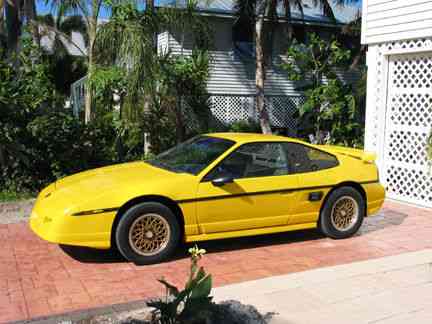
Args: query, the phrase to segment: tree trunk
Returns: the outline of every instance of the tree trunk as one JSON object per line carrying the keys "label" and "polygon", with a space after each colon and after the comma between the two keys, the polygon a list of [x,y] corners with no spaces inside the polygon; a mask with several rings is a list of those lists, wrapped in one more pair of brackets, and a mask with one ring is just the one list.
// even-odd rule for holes
{"label": "tree trunk", "polygon": [[289,0],[285,0],[284,3],[285,15],[286,23],[285,27],[287,35],[288,43],[288,48],[290,47],[293,39],[294,31],[292,23],[292,18],[290,1]]}
{"label": "tree trunk", "polygon": [[256,86],[256,109],[260,124],[262,133],[267,134],[271,134],[271,130],[268,113],[265,107],[265,94],[264,90],[266,70],[265,66],[264,43],[263,31],[264,23],[265,10],[267,2],[268,1],[264,0],[258,5],[262,8],[258,8],[258,16],[255,23],[255,38],[256,70],[255,80]]}
{"label": "tree trunk", "polygon": [[97,18],[94,13],[92,16],[88,17],[89,21],[88,31],[89,41],[87,50],[88,62],[87,82],[85,94],[85,124],[89,123],[93,118],[92,104],[93,102],[93,93],[88,81],[91,80],[95,62],[94,61],[94,46],[96,38],[97,26]]}
{"label": "tree trunk", "polygon": [[18,0],[11,1],[5,1],[5,16],[7,39],[7,45],[8,57],[18,53],[19,43],[19,38],[21,34],[21,22],[19,14],[20,11],[19,2]]}
{"label": "tree trunk", "polygon": [[185,140],[185,129],[183,117],[182,108],[182,101],[181,97],[177,100],[177,106],[175,110],[176,125],[176,129],[177,145]]}
{"label": "tree trunk", "polygon": [[93,50],[92,50],[94,43],[94,37],[93,37],[89,35],[89,41],[88,54],[87,52],[88,57],[88,61],[87,82],[85,90],[85,122],[86,124],[90,122],[92,120],[93,116],[92,106],[93,96],[92,90],[90,84],[89,86],[89,81],[90,79],[91,81],[94,62],[93,57]]}
{"label": "tree trunk", "polygon": [[30,31],[34,44],[36,44],[39,48],[40,46],[40,41],[39,28],[36,21],[36,10],[35,1],[33,0],[25,0],[24,5],[25,15],[27,18]]}
{"label": "tree trunk", "polygon": [[146,11],[153,12],[154,10],[154,0],[146,0]]}

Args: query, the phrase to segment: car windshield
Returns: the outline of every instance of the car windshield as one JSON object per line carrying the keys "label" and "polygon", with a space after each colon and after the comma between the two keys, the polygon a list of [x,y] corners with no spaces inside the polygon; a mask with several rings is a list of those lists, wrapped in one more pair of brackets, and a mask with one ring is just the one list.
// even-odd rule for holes
{"label": "car windshield", "polygon": [[147,162],[154,166],[175,172],[184,172],[196,175],[199,173],[218,157],[233,145],[234,145],[234,142],[230,140],[206,136],[197,136],[162,153]]}

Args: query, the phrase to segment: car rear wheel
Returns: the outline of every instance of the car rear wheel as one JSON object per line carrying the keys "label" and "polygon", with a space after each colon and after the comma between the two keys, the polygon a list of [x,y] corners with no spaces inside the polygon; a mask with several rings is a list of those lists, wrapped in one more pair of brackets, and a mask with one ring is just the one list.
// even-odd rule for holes
{"label": "car rear wheel", "polygon": [[362,224],[365,213],[365,203],[361,194],[355,189],[351,187],[341,187],[332,192],[326,201],[321,213],[318,225],[322,232],[327,236],[334,239],[341,239],[350,237],[358,231]]}
{"label": "car rear wheel", "polygon": [[177,220],[171,210],[163,204],[150,202],[146,202],[135,206],[129,209],[122,217],[117,227],[115,235],[117,246],[122,255],[128,260],[140,264],[150,264],[162,261],[169,257],[173,252],[178,244],[180,236],[180,228]]}

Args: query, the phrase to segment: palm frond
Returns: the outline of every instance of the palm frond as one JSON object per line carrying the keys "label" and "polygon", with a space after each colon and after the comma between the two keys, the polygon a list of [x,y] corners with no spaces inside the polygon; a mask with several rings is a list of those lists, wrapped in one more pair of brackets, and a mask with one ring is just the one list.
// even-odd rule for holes
{"label": "palm frond", "polygon": [[360,12],[358,12],[355,19],[349,23],[344,26],[343,25],[342,32],[344,34],[359,37],[361,33],[361,16]]}
{"label": "palm frond", "polygon": [[86,17],[90,15],[90,11],[87,2],[89,1],[81,0],[46,0],[46,4],[47,4],[51,3],[52,7],[52,10],[62,12],[64,16],[65,15],[69,14],[74,15],[78,15],[78,14],[83,16]]}
{"label": "palm frond", "polygon": [[43,15],[37,16],[36,21],[39,23],[47,25],[53,27],[55,27],[55,20],[52,14],[45,14],[47,15]]}
{"label": "palm frond", "polygon": [[236,0],[235,4],[234,5],[234,9],[238,18],[239,21],[244,21],[253,22],[256,12],[256,0]]}
{"label": "palm frond", "polygon": [[67,35],[71,36],[72,32],[79,32],[83,36],[86,47],[88,44],[88,37],[87,26],[82,16],[76,15],[72,15],[74,16],[68,16],[63,19],[60,23],[58,29]]}
{"label": "palm frond", "polygon": [[81,55],[86,56],[86,54],[77,43],[75,43],[71,36],[70,36],[54,27],[47,25],[48,24],[39,23],[39,25],[45,32],[48,35],[55,34],[54,39],[58,37],[62,42],[66,42],[77,49],[81,54]]}
{"label": "palm frond", "polygon": [[302,21],[304,21],[304,13],[303,4],[302,0],[293,0],[293,7],[298,9],[300,12]]}
{"label": "palm frond", "polygon": [[[313,0],[313,5],[322,9],[323,16],[324,15],[329,18],[332,22],[336,22],[336,19],[330,2],[333,0]],[[342,5],[346,2],[342,0],[338,0],[338,4],[341,5]]]}

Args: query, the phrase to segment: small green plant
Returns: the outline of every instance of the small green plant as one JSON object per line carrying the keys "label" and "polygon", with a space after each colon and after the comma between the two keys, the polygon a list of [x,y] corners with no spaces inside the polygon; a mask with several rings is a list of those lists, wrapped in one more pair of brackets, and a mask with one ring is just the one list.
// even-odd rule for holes
{"label": "small green plant", "polygon": [[17,201],[29,199],[35,197],[35,194],[33,194],[29,192],[17,192],[16,190],[6,189],[8,190],[4,190],[0,191],[0,202],[4,202]]}
{"label": "small green plant", "polygon": [[212,278],[210,274],[206,274],[203,267],[199,267],[198,263],[206,251],[196,246],[188,250],[191,255],[191,264],[189,277],[184,289],[180,290],[176,287],[163,279],[158,280],[166,287],[166,295],[165,299],[156,300],[148,303],[148,306],[155,308],[153,315],[153,323],[162,324],[194,324],[203,323],[209,315],[211,307],[213,306],[212,299],[210,295],[212,287]]}

